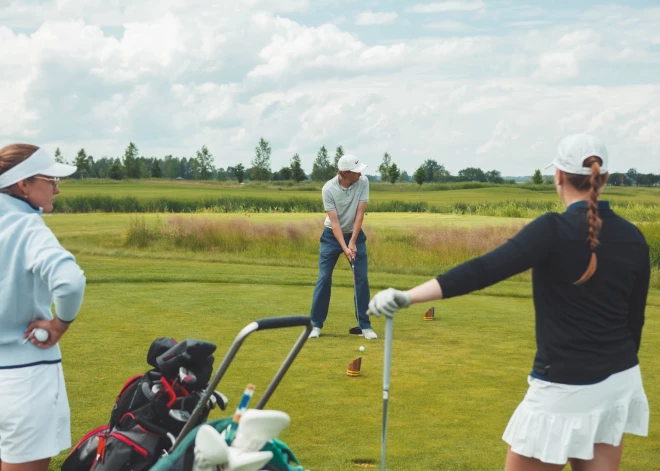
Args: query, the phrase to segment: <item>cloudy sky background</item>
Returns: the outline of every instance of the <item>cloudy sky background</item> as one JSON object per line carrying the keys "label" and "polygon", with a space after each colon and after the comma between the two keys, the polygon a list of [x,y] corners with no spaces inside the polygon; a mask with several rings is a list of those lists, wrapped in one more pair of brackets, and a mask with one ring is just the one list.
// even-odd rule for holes
{"label": "cloudy sky background", "polygon": [[208,0],[0,0],[0,143],[31,142],[53,151],[58,145],[69,160],[82,146],[95,157],[121,156],[129,141],[135,142],[143,156],[191,156],[205,143],[221,168],[241,162],[248,167],[260,136],[271,142],[273,171],[280,169],[297,151],[308,173],[321,144],[333,153],[337,145],[365,160],[374,174],[385,150],[409,174],[427,157],[444,164],[452,173],[469,166],[500,170],[505,175],[527,175],[551,160],[559,140],[568,133],[586,131],[601,136],[609,146],[613,171],[660,172],[660,8],[650,1],[620,0],[618,4],[595,1],[443,1],[437,2],[345,0],[220,0],[214,5]]}

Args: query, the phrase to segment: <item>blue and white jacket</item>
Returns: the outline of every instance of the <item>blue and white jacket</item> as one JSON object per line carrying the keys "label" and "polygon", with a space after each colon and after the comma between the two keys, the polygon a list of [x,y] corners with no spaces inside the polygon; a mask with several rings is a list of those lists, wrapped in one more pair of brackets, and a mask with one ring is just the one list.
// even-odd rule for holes
{"label": "blue and white jacket", "polygon": [[83,273],[72,254],[64,249],[42,219],[42,209],[33,206],[25,200],[0,193],[0,369],[15,368],[61,362],[61,355],[59,344],[43,350],[30,342],[23,344],[24,334],[29,323],[35,320],[54,318],[50,307],[55,303],[55,312],[59,319],[65,322],[72,322],[76,317],[82,303],[86,281]]}

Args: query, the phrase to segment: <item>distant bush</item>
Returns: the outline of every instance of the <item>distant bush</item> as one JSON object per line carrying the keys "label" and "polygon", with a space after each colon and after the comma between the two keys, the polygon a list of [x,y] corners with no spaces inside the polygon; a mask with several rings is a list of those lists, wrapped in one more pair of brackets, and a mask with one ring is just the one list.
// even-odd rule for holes
{"label": "distant bush", "polygon": [[[280,199],[253,197],[225,197],[196,200],[178,200],[166,198],[143,200],[132,197],[115,198],[108,196],[90,196],[62,197],[54,200],[55,212],[68,213],[109,212],[130,213],[156,212],[177,213],[211,212],[222,213],[279,213],[324,212],[322,201],[318,198],[302,198]],[[369,202],[367,212],[404,212],[453,214],[523,218],[534,218],[548,211],[563,212],[565,206],[559,201],[529,201],[465,202],[431,205],[424,201],[385,200]],[[652,203],[626,203],[612,205],[613,210],[623,217],[635,222],[647,222],[660,221],[660,206]]]}

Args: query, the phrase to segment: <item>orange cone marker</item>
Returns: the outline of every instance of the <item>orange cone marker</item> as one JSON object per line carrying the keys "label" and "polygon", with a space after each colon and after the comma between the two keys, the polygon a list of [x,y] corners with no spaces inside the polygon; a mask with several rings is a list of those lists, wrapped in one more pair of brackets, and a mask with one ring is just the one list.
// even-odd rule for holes
{"label": "orange cone marker", "polygon": [[347,376],[352,377],[356,377],[360,376],[361,361],[362,357],[359,357],[348,365],[348,367],[346,371]]}

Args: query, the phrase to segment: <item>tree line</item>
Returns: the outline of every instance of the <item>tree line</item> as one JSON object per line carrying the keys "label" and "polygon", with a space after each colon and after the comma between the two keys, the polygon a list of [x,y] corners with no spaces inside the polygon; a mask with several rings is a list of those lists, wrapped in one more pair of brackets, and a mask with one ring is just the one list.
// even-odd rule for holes
{"label": "tree line", "polygon": [[[293,181],[298,183],[309,179],[318,182],[327,181],[337,174],[338,160],[345,154],[341,145],[336,148],[332,159],[325,145],[320,148],[312,165],[311,173],[307,174],[303,168],[299,154],[293,155],[288,165],[275,171],[271,169],[271,148],[268,141],[262,137],[256,146],[254,156],[248,169],[241,163],[224,168],[215,166],[213,156],[205,144],[191,157],[176,157],[168,154],[163,158],[141,156],[137,147],[133,142],[129,144],[121,158],[105,157],[96,159],[82,148],[70,163],[78,168],[72,178],[108,178],[118,180],[126,179],[163,178],[169,179],[235,181],[242,183],[247,180],[260,181]],[[498,170],[485,171],[475,167],[468,167],[458,171],[457,175],[452,175],[443,165],[432,159],[425,160],[415,171],[412,176],[401,170],[386,151],[377,170],[380,181],[392,183],[413,181],[420,185],[426,183],[479,182],[499,184],[506,183],[517,183],[512,179],[505,179]],[[660,174],[639,174],[634,168],[625,173],[611,173],[609,184],[616,186],[649,186],[660,185]],[[540,170],[536,170],[530,180],[535,184],[552,184],[552,177],[542,175]],[[58,147],[55,152],[56,162],[67,163]],[[374,176],[367,175],[371,179],[378,179]]]}

